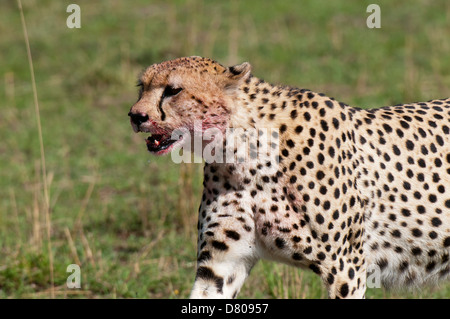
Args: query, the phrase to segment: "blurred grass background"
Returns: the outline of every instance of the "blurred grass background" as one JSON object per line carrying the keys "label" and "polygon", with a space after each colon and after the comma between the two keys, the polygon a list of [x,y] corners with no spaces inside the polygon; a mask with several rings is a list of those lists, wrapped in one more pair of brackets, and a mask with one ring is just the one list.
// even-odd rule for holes
{"label": "blurred grass background", "polygon": [[[226,65],[250,61],[255,75],[273,83],[283,83],[325,93],[349,104],[364,107],[388,105],[450,96],[450,2],[446,0],[422,0],[376,1],[381,8],[381,29],[368,29],[366,7],[374,1],[349,0],[327,1],[197,1],[127,0],[78,1],[22,0],[34,63],[41,116],[47,173],[54,285],[51,284],[49,248],[46,235],[45,204],[37,128],[26,49],[16,0],[5,0],[0,5],[0,298],[139,298],[184,298],[188,296],[195,274],[197,208],[201,194],[202,168],[200,164],[176,165],[166,158],[151,157],[147,152],[142,136],[133,134],[126,114],[137,97],[137,74],[148,65],[181,56],[198,55],[210,57]],[[240,298],[322,298],[327,296],[318,277],[311,273],[268,262],[259,262],[241,291]],[[413,297],[418,298],[450,298],[450,285],[405,293],[368,289],[367,298]],[[73,263],[81,264],[81,289],[66,289],[67,266]],[[67,6],[74,2],[81,6],[81,29],[66,28]]]}

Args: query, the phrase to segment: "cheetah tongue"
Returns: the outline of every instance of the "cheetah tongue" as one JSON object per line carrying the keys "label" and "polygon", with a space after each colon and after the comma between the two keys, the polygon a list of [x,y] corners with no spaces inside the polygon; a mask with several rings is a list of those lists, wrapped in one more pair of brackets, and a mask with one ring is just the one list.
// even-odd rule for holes
{"label": "cheetah tongue", "polygon": [[175,142],[175,140],[170,139],[170,137],[162,135],[157,134],[153,134],[147,138],[146,141],[147,147],[150,152],[158,152],[167,148]]}

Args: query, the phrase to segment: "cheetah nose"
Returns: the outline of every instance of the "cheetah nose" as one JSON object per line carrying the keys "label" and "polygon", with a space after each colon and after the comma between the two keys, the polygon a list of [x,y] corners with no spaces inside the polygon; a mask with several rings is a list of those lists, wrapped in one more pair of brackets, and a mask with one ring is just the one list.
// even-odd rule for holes
{"label": "cheetah nose", "polygon": [[141,124],[146,122],[149,120],[149,116],[147,114],[143,113],[135,113],[129,112],[128,115],[131,119],[131,121],[139,127]]}

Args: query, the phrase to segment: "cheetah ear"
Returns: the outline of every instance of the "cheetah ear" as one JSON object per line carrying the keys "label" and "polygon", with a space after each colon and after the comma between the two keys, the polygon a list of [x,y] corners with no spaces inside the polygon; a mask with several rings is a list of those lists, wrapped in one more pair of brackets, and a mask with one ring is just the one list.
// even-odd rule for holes
{"label": "cheetah ear", "polygon": [[228,67],[225,71],[225,74],[229,79],[237,81],[241,79],[245,78],[249,75],[251,71],[251,67],[250,63],[246,62],[243,63],[238,65]]}
{"label": "cheetah ear", "polygon": [[251,66],[248,62],[244,62],[244,63],[226,68],[223,74],[224,76],[224,86],[227,91],[233,91],[238,88],[243,80],[247,78],[250,74],[251,70]]}

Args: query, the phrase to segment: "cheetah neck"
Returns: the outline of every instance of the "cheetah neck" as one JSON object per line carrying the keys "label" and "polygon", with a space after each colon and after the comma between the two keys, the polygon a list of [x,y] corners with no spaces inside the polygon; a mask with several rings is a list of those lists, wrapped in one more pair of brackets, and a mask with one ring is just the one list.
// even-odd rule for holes
{"label": "cheetah neck", "polygon": [[[261,111],[269,104],[270,107],[269,99],[280,96],[284,88],[273,85],[253,76],[249,76],[239,88],[233,94],[232,99],[233,103],[231,108],[227,127],[224,133],[225,140],[223,146],[229,154],[234,154],[231,159],[224,159],[224,163],[216,163],[212,164],[213,170],[217,170],[223,175],[227,177],[231,182],[235,179],[236,185],[249,184],[248,171],[253,176],[257,176],[262,173],[267,174],[276,174],[277,170],[279,153],[278,128],[272,123],[261,116]],[[276,113],[274,103],[272,106],[274,113]]]}
{"label": "cheetah neck", "polygon": [[[275,179],[289,179],[286,173],[292,165],[292,160],[299,161],[299,155],[293,155],[294,143],[302,148],[307,147],[312,147],[311,142],[316,129],[320,139],[320,130],[328,130],[323,126],[332,124],[323,124],[324,113],[331,118],[342,118],[342,113],[348,114],[349,119],[352,115],[352,108],[342,103],[337,102],[322,94],[315,93],[309,90],[269,84],[258,77],[249,76],[241,85],[233,98],[234,104],[230,111],[230,115],[228,123],[228,130],[238,130],[232,133],[238,142],[238,146],[245,141],[239,141],[239,134],[246,131],[247,137],[254,132],[259,138],[255,140],[248,141],[250,160],[228,162],[221,164],[212,164],[230,179],[236,180],[236,186],[248,184],[248,171],[256,179],[250,179],[257,182],[265,176],[271,176]],[[258,155],[256,159],[251,157],[254,147],[258,145]],[[238,149],[234,148],[230,150],[236,154]]]}
{"label": "cheetah neck", "polygon": [[249,76],[239,88],[235,101],[234,110],[232,110],[230,118],[229,127],[249,129],[250,128],[262,128],[273,127],[273,123],[269,123],[261,114],[262,110],[267,109],[267,104],[269,104],[272,111],[276,112],[276,103],[268,102],[274,98],[280,97],[283,88],[281,88],[266,82],[263,80],[253,76]]}

